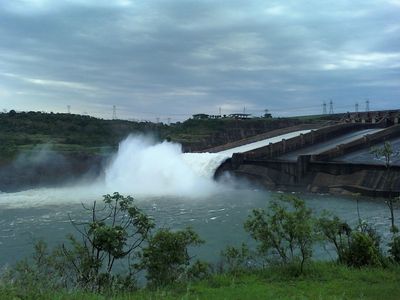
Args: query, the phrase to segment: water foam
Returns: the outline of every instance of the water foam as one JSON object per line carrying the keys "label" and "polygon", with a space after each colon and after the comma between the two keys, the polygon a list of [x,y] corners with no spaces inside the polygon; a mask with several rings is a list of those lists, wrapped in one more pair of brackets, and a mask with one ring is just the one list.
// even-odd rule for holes
{"label": "water foam", "polygon": [[181,145],[169,142],[156,143],[150,139],[142,136],[130,136],[120,143],[119,150],[106,170],[105,175],[105,185],[107,189],[141,196],[165,196],[204,197],[217,190],[218,184],[212,180],[215,169],[229,156],[225,155],[205,153],[182,153]]}

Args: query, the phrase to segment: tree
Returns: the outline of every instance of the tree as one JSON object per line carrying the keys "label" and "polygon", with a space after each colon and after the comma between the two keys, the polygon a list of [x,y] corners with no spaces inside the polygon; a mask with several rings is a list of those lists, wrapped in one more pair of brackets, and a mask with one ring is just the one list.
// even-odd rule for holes
{"label": "tree", "polygon": [[244,224],[245,230],[249,232],[254,239],[260,243],[258,247],[259,252],[268,258],[271,257],[278,258],[281,262],[285,264],[298,261],[300,262],[299,268],[301,274],[303,271],[304,264],[312,255],[312,245],[316,238],[313,229],[314,221],[312,217],[312,211],[306,207],[304,201],[294,196],[284,196],[272,201],[268,208],[268,212],[262,209],[255,209]]}
{"label": "tree", "polygon": [[80,223],[72,221],[74,226],[80,234],[82,241],[70,235],[70,246],[62,245],[62,250],[72,274],[71,279],[76,282],[77,286],[94,290],[99,290],[102,286],[111,283],[114,278],[112,272],[115,261],[117,260],[130,258],[148,236],[150,231],[154,226],[152,220],[134,205],[133,198],[129,196],[125,197],[116,192],[112,195],[104,195],[103,204],[99,209],[95,202],[91,208],[83,207],[92,214],[90,221]]}

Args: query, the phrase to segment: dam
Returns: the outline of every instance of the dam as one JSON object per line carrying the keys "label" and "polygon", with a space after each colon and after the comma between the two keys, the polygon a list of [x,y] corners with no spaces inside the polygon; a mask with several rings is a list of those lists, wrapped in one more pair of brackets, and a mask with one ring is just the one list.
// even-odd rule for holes
{"label": "dam", "polygon": [[[383,112],[375,112],[351,114],[346,115],[340,122],[320,128],[301,132],[293,132],[293,136],[289,138],[280,135],[279,141],[266,139],[260,143],[260,147],[236,151],[241,148],[227,149],[229,153],[233,152],[232,157],[224,161],[217,169],[214,175],[216,179],[227,172],[237,177],[244,177],[272,189],[301,190],[322,193],[360,194],[368,196],[388,197],[400,194],[400,160],[399,155],[400,138],[399,111],[385,111]],[[390,169],[385,164],[383,158],[376,157],[371,152],[371,147],[382,147],[384,142],[390,142],[394,150],[390,162]]]}
{"label": "dam", "polygon": [[[140,207],[158,221],[158,226],[179,229],[191,225],[208,243],[196,254],[202,259],[213,261],[226,246],[238,241],[247,241],[249,237],[242,227],[251,209],[265,207],[274,196],[273,190],[305,190],[317,193],[296,193],[318,214],[328,210],[354,225],[358,222],[358,211],[364,219],[377,225],[378,232],[385,233],[390,225],[386,203],[366,197],[359,197],[362,201],[359,206],[353,197],[332,194],[336,192],[358,193],[367,195],[384,196],[398,191],[398,186],[388,187],[387,173],[383,162],[370,155],[370,148],[390,140],[395,148],[400,144],[399,123],[393,118],[383,118],[379,120],[344,121],[320,127],[312,125],[283,128],[244,140],[207,150],[203,153],[182,153],[180,145],[168,142],[157,143],[133,137],[121,142],[119,149],[105,169],[105,176],[99,176],[95,182],[82,182],[78,185],[55,186],[0,193],[0,266],[14,262],[31,254],[33,238],[45,237],[51,247],[64,241],[64,236],[75,231],[70,222],[71,216],[76,220],[84,220],[87,216],[82,207],[100,199],[102,195],[117,191],[134,197]],[[251,185],[235,186],[212,180],[221,177],[226,173],[261,184],[268,189],[259,189]],[[399,162],[395,157],[389,174],[398,184]],[[315,254],[319,257],[327,257],[325,248]],[[387,240],[389,235],[382,237]]]}

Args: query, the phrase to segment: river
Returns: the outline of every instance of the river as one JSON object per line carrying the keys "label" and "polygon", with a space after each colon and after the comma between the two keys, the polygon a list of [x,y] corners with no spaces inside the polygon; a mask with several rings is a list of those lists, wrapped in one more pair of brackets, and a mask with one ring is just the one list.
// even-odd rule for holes
{"label": "river", "polygon": [[[84,182],[75,186],[52,188],[41,188],[13,193],[0,193],[0,266],[11,264],[31,254],[34,242],[42,237],[51,247],[64,241],[67,234],[76,232],[69,219],[82,221],[90,219],[90,215],[82,208],[82,203],[88,206],[95,201],[102,200],[102,195],[117,191],[125,195],[132,195],[140,208],[153,217],[158,227],[167,227],[173,229],[180,229],[192,226],[207,243],[194,250],[198,257],[213,262],[218,261],[222,249],[229,245],[238,245],[243,242],[253,243],[243,228],[243,223],[254,208],[265,208],[270,200],[280,194],[253,187],[249,183],[237,182],[220,183],[213,181],[212,176],[214,171],[222,161],[231,155],[226,153],[182,153],[179,145],[165,142],[157,143],[144,137],[130,137],[121,143],[118,151],[107,168],[104,176],[93,182]],[[311,194],[298,194],[317,215],[327,209],[352,224],[358,221],[356,198],[339,196]],[[389,236],[389,211],[383,200],[359,197],[359,210],[361,218],[372,224],[383,236],[386,241]],[[333,252],[317,246],[315,253],[315,257],[324,259],[332,257]],[[395,216],[400,213],[396,209]]]}

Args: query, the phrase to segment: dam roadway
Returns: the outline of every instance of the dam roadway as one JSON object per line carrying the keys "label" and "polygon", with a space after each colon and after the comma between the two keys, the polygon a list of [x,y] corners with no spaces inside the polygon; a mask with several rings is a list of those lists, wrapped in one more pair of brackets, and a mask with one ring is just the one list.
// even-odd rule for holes
{"label": "dam roadway", "polygon": [[[225,160],[216,170],[214,175],[216,179],[226,172],[238,177],[244,177],[272,189],[305,190],[313,192],[334,193],[356,193],[371,196],[380,196],[384,197],[400,195],[400,157],[394,155],[399,152],[400,142],[400,127],[398,123],[400,111],[396,113],[391,112],[390,117],[383,117],[377,122],[375,117],[368,120],[363,119],[358,122],[353,121],[340,123],[313,130],[294,132],[286,137],[278,136],[273,140],[267,139],[248,147],[228,149],[217,153],[225,153],[233,156]],[[394,153],[389,171],[385,166],[384,159],[375,157],[371,152],[371,147],[381,147],[385,141],[390,141],[394,149]],[[259,145],[259,149],[252,147]],[[382,113],[381,116],[389,116]]]}
{"label": "dam roadway", "polygon": [[302,148],[296,151],[293,151],[284,155],[280,156],[279,159],[290,161],[297,161],[297,158],[301,155],[310,155],[319,154],[326,151],[334,148],[341,144],[346,144],[350,142],[354,141],[368,134],[372,134],[380,131],[383,129],[366,129],[362,130],[353,132],[334,138],[327,140],[329,141],[319,143],[308,147]]}

